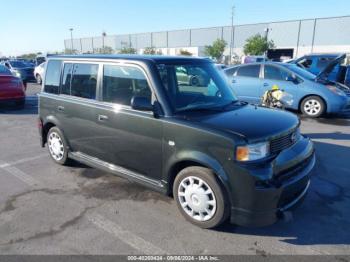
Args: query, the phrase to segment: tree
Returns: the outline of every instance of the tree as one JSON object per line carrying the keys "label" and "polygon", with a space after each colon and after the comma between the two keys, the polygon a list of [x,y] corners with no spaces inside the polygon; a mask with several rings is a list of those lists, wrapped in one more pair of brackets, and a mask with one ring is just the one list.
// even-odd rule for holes
{"label": "tree", "polygon": [[180,49],[180,53],[179,51],[180,55],[186,56],[190,56],[194,55],[190,52],[186,50]]}
{"label": "tree", "polygon": [[21,55],[16,58],[18,58],[22,59],[31,60],[35,59],[37,55],[41,54],[40,52],[38,53],[30,53]]}
{"label": "tree", "polygon": [[146,47],[143,52],[143,54],[148,55],[162,55],[162,51],[160,49],[158,50],[154,47]]}
{"label": "tree", "polygon": [[214,41],[212,45],[206,46],[205,45],[205,49],[204,53],[208,56],[215,59],[216,61],[220,60],[225,50],[225,48],[227,45],[226,41],[225,41],[221,39],[216,39],[218,40]]}
{"label": "tree", "polygon": [[119,50],[119,54],[136,54],[137,52],[135,48],[131,47],[123,47],[123,48]]}
{"label": "tree", "polygon": [[75,49],[66,48],[64,51],[65,54],[76,54],[77,52],[77,50]]}
{"label": "tree", "polygon": [[143,54],[148,55],[154,55],[158,52],[157,51],[154,47],[146,47],[143,52]]}
{"label": "tree", "polygon": [[114,49],[112,47],[108,46],[104,46],[103,48],[98,48],[94,49],[94,53],[103,54],[112,54],[114,53]]}
{"label": "tree", "polygon": [[274,42],[272,40],[268,41],[268,39],[259,34],[257,34],[247,39],[246,43],[244,46],[244,54],[247,55],[263,55],[267,50],[275,48]]}

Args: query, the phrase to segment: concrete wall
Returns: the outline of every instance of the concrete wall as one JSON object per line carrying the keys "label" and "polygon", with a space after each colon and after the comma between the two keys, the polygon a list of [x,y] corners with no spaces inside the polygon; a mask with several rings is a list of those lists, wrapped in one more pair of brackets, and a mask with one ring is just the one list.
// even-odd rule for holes
{"label": "concrete wall", "polygon": [[[196,55],[204,55],[204,46],[212,44],[217,39],[223,39],[229,44],[224,54],[229,55],[229,46],[231,45],[234,53],[239,56],[243,56],[243,47],[248,38],[256,34],[265,35],[266,29],[269,28],[268,39],[274,41],[276,48],[289,48],[294,50],[294,57],[298,57],[311,52],[345,52],[350,53],[350,16],[343,17],[323,18],[289,21],[264,23],[243,25],[218,27],[169,31],[123,35],[115,35],[104,37],[104,45],[112,47],[116,52],[122,48],[131,46],[135,48],[140,52],[147,47],[154,47],[164,50],[163,54],[177,54],[180,49],[186,49]],[[73,49],[80,53],[93,52],[94,49],[103,47],[103,42],[102,37],[93,37],[89,38],[73,39]],[[69,38],[64,41],[65,48],[72,49],[72,42]],[[231,39],[232,29],[234,36],[232,44]]]}

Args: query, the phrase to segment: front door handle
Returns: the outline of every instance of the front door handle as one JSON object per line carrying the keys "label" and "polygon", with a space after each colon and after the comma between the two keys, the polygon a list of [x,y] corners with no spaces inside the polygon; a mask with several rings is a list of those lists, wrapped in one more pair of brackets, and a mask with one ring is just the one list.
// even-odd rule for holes
{"label": "front door handle", "polygon": [[98,121],[104,121],[108,120],[108,116],[104,115],[98,115]]}
{"label": "front door handle", "polygon": [[234,79],[233,78],[231,82],[233,83],[236,83],[236,80]]}
{"label": "front door handle", "polygon": [[64,106],[59,106],[57,107],[58,111],[59,111],[63,112],[64,110]]}

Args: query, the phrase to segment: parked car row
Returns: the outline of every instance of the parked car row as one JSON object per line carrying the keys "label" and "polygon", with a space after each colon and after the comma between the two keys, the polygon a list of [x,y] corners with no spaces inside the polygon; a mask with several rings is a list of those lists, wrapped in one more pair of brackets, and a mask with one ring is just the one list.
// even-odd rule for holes
{"label": "parked car row", "polygon": [[0,102],[2,103],[6,102],[4,103],[12,102],[21,107],[24,106],[25,102],[25,87],[23,83],[19,77],[14,76],[10,70],[6,67],[2,65],[0,65]]}
{"label": "parked car row", "polygon": [[347,58],[346,54],[336,54],[313,54],[307,55],[297,59],[289,61],[288,63],[293,63],[306,70],[316,75],[317,75],[327,66],[331,63],[336,63],[332,71],[328,72],[328,80],[344,84],[350,87],[350,67],[347,63]]}
{"label": "parked car row", "polygon": [[264,93],[275,85],[289,94],[291,98],[286,102],[285,107],[290,109],[299,110],[308,117],[319,117],[325,113],[338,113],[350,110],[350,89],[341,83],[329,80],[329,75],[339,63],[341,57],[329,63],[316,75],[313,74],[293,63],[278,63],[272,62],[254,63],[235,66],[224,71],[229,80],[232,84],[232,88],[240,99],[252,103],[259,104]]}
{"label": "parked car row", "polygon": [[33,72],[34,72],[34,68],[33,65],[29,64],[26,62],[19,60],[6,60],[8,61],[3,61],[1,64],[6,67],[6,68],[12,72],[12,74],[22,79],[22,81],[27,82],[34,80],[35,80]]}

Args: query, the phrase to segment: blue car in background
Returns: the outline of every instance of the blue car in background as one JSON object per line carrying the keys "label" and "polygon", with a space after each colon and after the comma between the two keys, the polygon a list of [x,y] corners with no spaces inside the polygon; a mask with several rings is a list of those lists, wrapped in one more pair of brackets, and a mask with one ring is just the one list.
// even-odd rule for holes
{"label": "blue car in background", "polygon": [[295,64],[304,69],[310,72],[315,75],[317,75],[329,65],[329,63],[336,59],[339,61],[334,67],[332,71],[328,74],[328,80],[336,82],[342,83],[350,87],[350,66],[344,65],[344,62],[346,58],[346,54],[330,53],[326,53],[322,54],[311,54],[298,58],[294,60],[288,61],[288,63]]}
{"label": "blue car in background", "polygon": [[318,117],[326,113],[339,113],[345,111],[350,111],[350,92],[349,88],[342,84],[328,80],[328,76],[339,61],[335,59],[326,66],[317,76],[301,68],[294,64],[269,62],[240,65],[223,70],[232,83],[232,87],[237,96],[242,100],[251,103],[260,104],[261,98],[267,90],[270,90],[275,85],[288,94],[290,98],[285,107],[290,109],[299,110],[305,115],[309,117]]}

